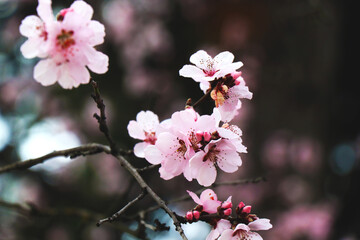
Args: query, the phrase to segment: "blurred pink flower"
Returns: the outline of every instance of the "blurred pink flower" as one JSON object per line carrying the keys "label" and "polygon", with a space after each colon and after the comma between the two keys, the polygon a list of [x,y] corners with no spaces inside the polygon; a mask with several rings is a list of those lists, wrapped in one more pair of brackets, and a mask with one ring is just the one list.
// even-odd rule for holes
{"label": "blurred pink flower", "polygon": [[108,57],[104,54],[95,50],[93,47],[102,43],[105,35],[104,26],[97,21],[91,20],[93,14],[93,10],[90,5],[80,0],[73,3],[68,9],[62,9],[55,20],[51,6],[51,0],[39,0],[37,11],[40,18],[36,16],[29,16],[25,18],[20,26],[20,30],[21,34],[29,38],[21,47],[21,51],[26,58],[40,57],[45,59],[40,61],[35,67],[34,72],[34,79],[45,86],[51,85],[57,82],[64,88],[69,89],[90,82],[90,74],[86,67],[96,73],[105,73],[108,68]]}
{"label": "blurred pink flower", "polygon": [[335,207],[330,204],[320,204],[322,205],[304,206],[299,206],[288,211],[280,215],[275,225],[282,227],[280,228],[276,228],[269,234],[269,238],[272,239],[283,240],[294,239],[301,236],[305,236],[309,238],[309,239],[324,240],[328,239],[329,234],[332,227],[333,219],[334,221],[333,215]]}

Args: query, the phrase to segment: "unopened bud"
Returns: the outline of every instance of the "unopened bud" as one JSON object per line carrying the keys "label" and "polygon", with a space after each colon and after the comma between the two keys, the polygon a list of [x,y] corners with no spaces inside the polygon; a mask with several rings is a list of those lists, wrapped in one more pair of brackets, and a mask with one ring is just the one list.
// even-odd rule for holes
{"label": "unopened bud", "polygon": [[204,140],[207,142],[209,142],[211,139],[211,134],[209,132],[205,132],[203,136],[204,136]]}
{"label": "unopened bud", "polygon": [[202,141],[203,135],[204,137],[204,132],[200,131],[197,131],[195,135],[196,135],[196,138],[198,142]]}
{"label": "unopened bud", "polygon": [[241,76],[242,72],[233,72],[235,73],[231,73],[231,75],[235,80],[239,77]]}
{"label": "unopened bud", "polygon": [[193,211],[193,215],[196,220],[198,220],[200,217],[200,212],[196,211]]}
{"label": "unopened bud", "polygon": [[251,212],[251,206],[248,205],[244,207],[242,211],[248,214]]}
{"label": "unopened bud", "polygon": [[231,215],[232,211],[232,210],[233,209],[229,208],[225,210],[224,211],[224,215],[228,216]]}
{"label": "unopened bud", "polygon": [[232,207],[232,203],[230,201],[228,202],[224,202],[221,207],[225,209],[230,208]]}
{"label": "unopened bud", "polygon": [[246,206],[245,205],[243,202],[240,202],[238,206],[239,209],[241,209]]}
{"label": "unopened bud", "polygon": [[192,211],[188,211],[186,214],[186,218],[188,221],[192,221],[193,217],[193,215]]}

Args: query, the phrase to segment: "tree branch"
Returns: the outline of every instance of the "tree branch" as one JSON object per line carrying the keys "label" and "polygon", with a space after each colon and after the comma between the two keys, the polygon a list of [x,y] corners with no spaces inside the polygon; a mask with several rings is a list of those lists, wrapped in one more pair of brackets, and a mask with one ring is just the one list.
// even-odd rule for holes
{"label": "tree branch", "polygon": [[0,167],[0,174],[7,172],[9,172],[15,170],[20,170],[27,169],[33,166],[44,162],[54,157],[63,156],[73,158],[75,158],[79,156],[83,156],[95,154],[103,152],[108,153],[110,153],[110,148],[107,146],[95,143],[91,143],[89,144],[88,144],[77,147],[64,150],[54,151],[41,157],[15,163]]}
{"label": "tree branch", "polygon": [[94,114],[94,117],[98,120],[99,126],[100,131],[103,132],[109,143],[111,149],[111,153],[119,162],[134,178],[138,183],[142,189],[146,190],[146,191],[155,201],[172,219],[177,231],[178,231],[181,236],[183,240],[187,240],[187,237],[185,235],[180,223],[177,218],[175,214],[169,209],[165,203],[150,187],[144,180],[139,173],[136,168],[131,165],[124,157],[124,154],[117,149],[117,147],[111,137],[109,131],[106,121],[105,106],[101,97],[100,92],[98,86],[96,82],[92,80],[91,83],[95,92],[92,96],[94,100],[97,104],[97,106],[100,111],[100,117],[98,114]]}

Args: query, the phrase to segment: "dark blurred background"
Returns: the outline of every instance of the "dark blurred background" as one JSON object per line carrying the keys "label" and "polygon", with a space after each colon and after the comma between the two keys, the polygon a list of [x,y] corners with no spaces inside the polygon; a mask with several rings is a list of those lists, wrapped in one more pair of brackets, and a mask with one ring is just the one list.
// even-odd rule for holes
{"label": "dark blurred background", "polygon": [[[142,110],[152,110],[163,120],[170,117],[173,112],[183,108],[187,98],[198,99],[203,95],[196,82],[178,76],[178,71],[197,50],[204,49],[213,56],[226,49],[235,55],[235,61],[243,61],[242,74],[254,96],[252,100],[244,100],[240,114],[233,122],[243,130],[243,139],[249,153],[242,155],[244,165],[234,174],[219,173],[217,182],[266,176],[267,181],[254,184],[220,187],[215,190],[222,201],[232,194],[234,205],[241,201],[251,205],[258,216],[270,218],[275,228],[260,234],[267,240],[327,240],[360,240],[359,193],[360,95],[358,91],[355,56],[356,28],[355,1],[315,0],[221,0],[88,0],[94,9],[94,18],[106,25],[106,42],[96,48],[110,57],[109,71],[103,75],[91,74],[98,83],[107,108],[108,120],[112,135],[123,149],[131,149],[136,142],[128,136],[126,125]],[[89,84],[70,91],[59,86],[43,87],[32,79],[33,68],[38,59],[24,59],[18,49],[25,40],[18,31],[22,19],[36,12],[37,0],[0,0],[0,166],[14,162],[40,156],[50,152],[90,142],[107,143],[92,116],[97,110],[90,96],[92,89]],[[108,217],[139,194],[141,190],[130,176],[109,156],[101,154],[72,160],[59,158],[26,171],[2,174],[0,178],[0,198],[2,202],[29,203],[40,208],[78,208]],[[120,223],[108,224],[99,228],[95,226],[96,220],[88,217],[57,214],[45,216],[20,212],[0,204],[0,239],[55,240],[88,239],[137,239],[122,232]],[[153,189],[164,199],[169,200],[186,194],[186,189],[194,191],[201,188],[195,181],[188,183],[182,175],[169,181],[160,180],[158,170],[154,169],[143,174]],[[210,228],[205,224],[185,226],[189,239],[205,239]],[[159,234],[147,231],[151,239],[180,239],[174,231]],[[128,211],[128,215],[155,204],[150,198],[146,198]],[[170,205],[180,215],[194,206],[193,201]],[[147,220],[150,224],[156,218],[171,225],[170,220],[160,210],[148,216]],[[53,1],[54,13],[71,5],[72,1]],[[203,114],[212,112],[213,103],[208,100],[196,110]],[[130,157],[130,161],[137,167],[147,166],[146,160]],[[132,229],[136,229],[136,221],[124,220]]]}

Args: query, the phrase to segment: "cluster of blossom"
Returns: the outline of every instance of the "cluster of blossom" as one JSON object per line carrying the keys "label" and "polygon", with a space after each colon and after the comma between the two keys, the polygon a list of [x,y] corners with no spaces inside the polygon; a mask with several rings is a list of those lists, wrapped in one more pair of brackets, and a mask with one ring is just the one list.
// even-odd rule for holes
{"label": "cluster of blossom", "polygon": [[61,10],[55,17],[51,7],[51,0],[40,0],[37,9],[38,16],[32,15],[25,18],[20,25],[20,33],[29,39],[21,46],[21,51],[25,58],[31,58],[37,57],[45,58],[36,64],[34,71],[34,79],[45,86],[51,85],[57,82],[64,88],[69,89],[89,82],[90,78],[90,74],[86,67],[92,71],[99,74],[107,72],[108,66],[108,57],[104,54],[94,49],[94,46],[103,43],[105,34],[104,26],[97,21],[91,20],[93,13],[92,7],[83,1],[75,1],[69,8]]}
{"label": "cluster of blossom", "polygon": [[220,115],[216,108],[212,115],[199,115],[192,107],[188,107],[187,109],[173,113],[170,119],[164,120],[160,124],[157,115],[149,111],[141,111],[137,116],[137,121],[131,120],[128,125],[128,130],[131,137],[144,141],[136,144],[134,148],[135,155],[139,157],[144,157],[150,164],[161,164],[159,171],[162,178],[168,180],[183,173],[186,179],[190,181],[195,178],[202,186],[209,186],[215,181],[217,173],[216,166],[222,170],[229,173],[235,172],[242,163],[242,161],[238,153],[245,153],[247,148],[243,146],[241,137],[242,133],[237,126],[226,123],[220,126]]}
{"label": "cluster of blossom", "polygon": [[[228,123],[237,113],[241,105],[239,98],[251,98],[252,94],[245,85],[240,72],[235,71],[243,65],[240,61],[233,63],[234,56],[229,52],[222,52],[213,59],[202,49],[190,57],[190,61],[197,66],[185,65],[180,71],[180,75],[192,78],[199,83],[204,92],[210,93],[211,98],[215,101],[215,107],[211,115],[199,115],[190,105],[184,110],[173,113],[171,118],[160,123],[157,115],[149,111],[141,111],[134,120],[129,122],[128,129],[130,137],[144,141],[135,145],[134,150],[135,155],[145,159],[152,164],[161,164],[159,171],[162,178],[167,180],[182,174],[190,181],[195,178],[202,186],[209,186],[214,183],[217,173],[217,167],[226,172],[230,173],[235,172],[242,163],[239,153],[246,153],[246,147],[242,144],[241,131],[237,126]],[[220,121],[224,123],[220,127]]]}
{"label": "cluster of blossom", "polygon": [[198,204],[193,210],[187,212],[185,217],[188,222],[203,221],[207,222],[212,226],[212,230],[207,237],[206,240],[243,240],[247,239],[258,240],[262,240],[262,237],[257,233],[252,231],[265,230],[272,228],[272,226],[269,219],[262,218],[258,218],[255,214],[251,213],[251,206],[246,205],[242,202],[239,203],[235,211],[235,217],[231,216],[232,212],[232,208],[231,195],[226,201],[222,202],[218,200],[217,196],[213,190],[207,189],[202,192],[199,198],[195,193],[188,191],[189,194],[194,201],[194,202]]}

